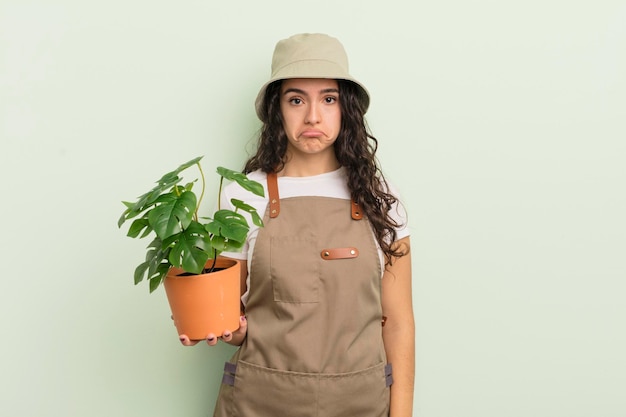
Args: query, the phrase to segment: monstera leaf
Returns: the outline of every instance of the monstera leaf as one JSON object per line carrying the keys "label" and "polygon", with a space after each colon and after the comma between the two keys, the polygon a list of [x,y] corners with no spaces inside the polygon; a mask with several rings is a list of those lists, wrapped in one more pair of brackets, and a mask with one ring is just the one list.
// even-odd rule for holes
{"label": "monstera leaf", "polygon": [[170,250],[168,258],[172,265],[194,274],[201,274],[207,261],[211,255],[211,238],[205,227],[196,221],[192,221],[187,228],[178,234],[171,236],[163,241],[163,246],[169,246]]}
{"label": "monstera leaf", "polygon": [[174,192],[168,193],[161,196],[155,201],[155,206],[148,215],[149,224],[154,230],[156,234],[160,239],[164,240],[173,235],[179,233],[189,226],[196,210],[197,203],[197,199],[195,195],[192,191],[185,191],[178,195]]}

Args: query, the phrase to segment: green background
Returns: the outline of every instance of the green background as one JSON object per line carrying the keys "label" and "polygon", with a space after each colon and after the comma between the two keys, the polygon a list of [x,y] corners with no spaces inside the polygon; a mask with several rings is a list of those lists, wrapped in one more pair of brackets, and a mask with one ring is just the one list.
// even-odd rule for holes
{"label": "green background", "polygon": [[116,225],[124,200],[133,199],[169,168],[202,154],[212,196],[216,188],[215,165],[240,168],[252,146],[259,126],[252,104],[259,87],[268,77],[274,42],[297,32],[325,32],[338,37],[349,52],[352,73],[368,87],[372,96],[368,122],[380,142],[379,158],[388,176],[400,189],[410,213],[413,248],[417,354],[415,417],[622,417],[626,415],[626,218],[626,4],[622,1],[347,1],[177,1],[113,0],[105,2],[4,0],[0,5],[0,137],[2,281],[1,297],[0,415],[15,417],[73,416],[162,417],[211,415],[224,360],[233,352],[229,346],[183,348],[178,341],[163,291],[149,295],[147,285],[132,286],[132,270],[143,258],[145,242],[128,239]]}

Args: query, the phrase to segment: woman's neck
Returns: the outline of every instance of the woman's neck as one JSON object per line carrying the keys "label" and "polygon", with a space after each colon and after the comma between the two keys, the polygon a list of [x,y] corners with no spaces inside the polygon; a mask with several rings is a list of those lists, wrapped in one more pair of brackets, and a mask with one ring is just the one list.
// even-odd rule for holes
{"label": "woman's neck", "polygon": [[298,177],[302,177],[318,175],[334,171],[338,169],[340,165],[334,154],[330,155],[289,155],[283,169],[278,174],[279,176]]}

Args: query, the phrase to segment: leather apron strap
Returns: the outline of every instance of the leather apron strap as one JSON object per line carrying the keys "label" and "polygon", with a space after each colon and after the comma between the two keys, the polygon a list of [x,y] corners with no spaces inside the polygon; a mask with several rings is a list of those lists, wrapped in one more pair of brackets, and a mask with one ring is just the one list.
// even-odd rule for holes
{"label": "leather apron strap", "polygon": [[280,200],[279,196],[277,175],[275,172],[267,173],[267,181],[269,197],[269,214],[270,218],[276,218],[280,212]]}
{"label": "leather apron strap", "polygon": [[[275,218],[279,215],[280,211],[280,199],[278,187],[278,180],[277,173],[273,172],[267,174],[267,182],[269,197],[269,214],[270,218]],[[351,216],[353,220],[361,220],[363,217],[359,205],[351,199]]]}

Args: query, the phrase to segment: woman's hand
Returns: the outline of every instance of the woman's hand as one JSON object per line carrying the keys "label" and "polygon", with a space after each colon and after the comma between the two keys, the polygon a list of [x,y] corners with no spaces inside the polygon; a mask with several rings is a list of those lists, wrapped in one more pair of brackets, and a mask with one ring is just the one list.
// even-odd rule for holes
{"label": "woman's hand", "polygon": [[[242,315],[240,318],[240,327],[235,331],[225,330],[220,338],[211,333],[207,336],[206,343],[210,346],[216,345],[219,339],[226,343],[236,346],[241,345],[247,333],[247,322],[246,317]],[[193,346],[200,342],[199,340],[190,340],[188,336],[184,334],[179,335],[179,339],[184,346]]]}

